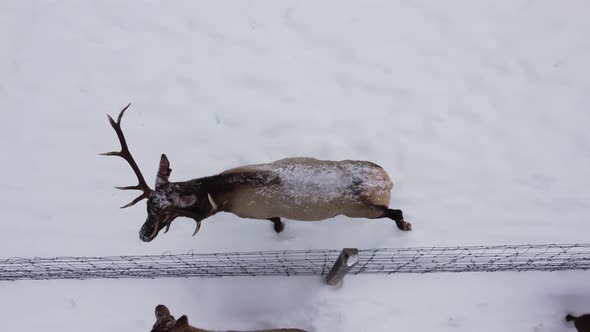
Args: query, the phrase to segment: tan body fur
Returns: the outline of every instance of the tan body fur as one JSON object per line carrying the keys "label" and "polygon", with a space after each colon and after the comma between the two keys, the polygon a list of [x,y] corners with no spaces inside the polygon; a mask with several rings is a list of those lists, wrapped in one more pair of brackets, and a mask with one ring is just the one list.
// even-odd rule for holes
{"label": "tan body fur", "polygon": [[[237,179],[244,178],[233,190],[212,194],[214,199],[219,205],[219,210],[232,213],[245,218],[265,219],[276,217],[305,221],[318,221],[341,215],[356,218],[377,218],[382,216],[384,210],[375,207],[388,207],[390,200],[390,193],[393,185],[386,171],[378,165],[364,161],[327,161],[310,158],[288,158],[266,164],[250,165],[231,169],[221,173],[220,176],[228,176],[231,182],[236,174]],[[253,181],[247,179],[261,179],[261,181]],[[248,174],[254,177],[244,176]]]}

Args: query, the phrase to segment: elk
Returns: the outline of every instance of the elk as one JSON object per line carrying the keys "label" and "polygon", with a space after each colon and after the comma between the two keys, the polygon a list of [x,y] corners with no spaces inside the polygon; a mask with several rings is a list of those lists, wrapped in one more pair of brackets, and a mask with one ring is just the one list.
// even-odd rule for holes
{"label": "elk", "polygon": [[141,190],[141,194],[131,202],[120,208],[127,208],[147,198],[147,218],[139,232],[141,241],[151,242],[163,228],[167,233],[172,222],[178,217],[189,217],[197,223],[193,236],[200,230],[201,221],[219,212],[229,212],[243,218],[270,220],[278,234],[285,228],[281,218],[303,221],[318,221],[342,215],[353,218],[388,218],[394,220],[398,228],[404,231],[411,231],[411,224],[404,220],[402,211],[398,209],[389,209],[390,196],[393,185],[386,171],[381,167],[371,162],[354,160],[330,161],[304,157],[288,158],[264,164],[248,165],[227,170],[215,175],[182,182],[171,182],[169,178],[171,171],[170,164],[166,155],[162,153],[153,190],[149,187],[131,154],[121,127],[122,118],[130,103],[120,111],[117,121],[107,114],[110,123],[117,134],[122,150],[101,154],[108,156],[120,156],[128,162],[138,178],[138,185],[115,188],[123,190]]}
{"label": "elk", "polygon": [[[208,330],[197,328],[189,325],[188,318],[186,315],[182,315],[177,321],[170,313],[169,309],[164,305],[158,304],[155,309],[156,322],[154,324],[151,332],[214,332]],[[308,332],[304,330],[293,328],[282,328],[280,329],[275,329],[251,331],[252,332]],[[241,332],[239,331],[226,331],[229,332]]]}
{"label": "elk", "polygon": [[576,328],[578,332],[590,332],[590,314],[585,314],[577,317],[570,314],[566,315],[565,319],[569,322],[573,321]]}

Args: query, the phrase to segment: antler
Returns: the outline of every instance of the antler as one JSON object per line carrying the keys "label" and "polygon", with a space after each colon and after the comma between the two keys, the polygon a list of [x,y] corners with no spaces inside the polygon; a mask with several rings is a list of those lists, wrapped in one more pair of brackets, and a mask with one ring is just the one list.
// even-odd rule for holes
{"label": "antler", "polygon": [[121,127],[121,120],[124,113],[131,104],[130,103],[122,109],[116,122],[115,122],[111,116],[107,114],[110,123],[118,136],[121,146],[121,151],[103,153],[100,155],[109,156],[120,156],[128,162],[138,178],[138,184],[134,186],[114,187],[121,190],[141,190],[144,192],[128,204],[120,208],[126,208],[135,204],[145,198],[148,198],[152,192],[152,189],[147,184],[138,166],[134,160],[129,150],[123,133]]}

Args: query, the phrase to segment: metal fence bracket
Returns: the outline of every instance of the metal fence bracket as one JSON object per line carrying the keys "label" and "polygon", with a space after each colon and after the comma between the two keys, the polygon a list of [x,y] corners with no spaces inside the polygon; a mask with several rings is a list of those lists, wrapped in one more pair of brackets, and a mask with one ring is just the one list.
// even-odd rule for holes
{"label": "metal fence bracket", "polygon": [[356,248],[344,248],[341,252],[338,258],[328,274],[326,278],[326,282],[330,285],[335,285],[339,283],[344,277],[358,262],[358,258],[359,250]]}

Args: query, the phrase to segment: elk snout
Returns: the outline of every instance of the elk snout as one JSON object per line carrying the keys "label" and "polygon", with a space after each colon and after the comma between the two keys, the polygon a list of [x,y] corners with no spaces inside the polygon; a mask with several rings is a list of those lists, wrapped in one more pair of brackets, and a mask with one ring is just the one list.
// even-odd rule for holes
{"label": "elk snout", "polygon": [[149,214],[146,220],[140,230],[139,235],[140,239],[145,242],[149,242],[153,240],[158,234],[161,229],[165,227],[166,223],[160,221],[158,217],[150,215]]}

